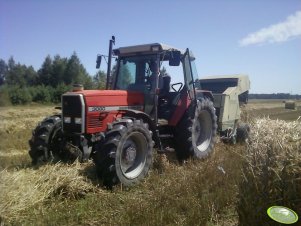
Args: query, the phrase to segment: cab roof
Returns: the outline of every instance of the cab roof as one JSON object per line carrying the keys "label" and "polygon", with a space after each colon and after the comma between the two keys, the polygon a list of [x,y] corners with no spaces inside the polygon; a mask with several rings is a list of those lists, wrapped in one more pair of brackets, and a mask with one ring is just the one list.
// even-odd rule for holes
{"label": "cab roof", "polygon": [[184,51],[165,44],[159,43],[152,43],[150,44],[137,45],[133,46],[121,47],[113,50],[114,55],[123,56],[141,54],[155,54],[163,51],[174,50],[180,51],[182,55],[186,52]]}

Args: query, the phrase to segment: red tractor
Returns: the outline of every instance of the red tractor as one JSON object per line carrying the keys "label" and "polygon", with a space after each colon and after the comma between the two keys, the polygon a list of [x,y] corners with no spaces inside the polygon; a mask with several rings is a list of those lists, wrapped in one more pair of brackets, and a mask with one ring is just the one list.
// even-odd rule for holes
{"label": "red tractor", "polygon": [[[217,120],[211,92],[195,89],[196,81],[195,59],[189,50],[183,51],[158,43],[125,47],[112,50],[115,39],[111,37],[108,60],[107,90],[84,90],[82,86],[74,87],[73,91],[62,94],[62,114],[51,116],[43,120],[35,129],[29,142],[31,150],[29,151],[33,164],[59,160],[66,161],[73,161],[77,158],[82,161],[93,158],[99,175],[107,187],[120,182],[128,187],[137,184],[146,176],[152,165],[154,148],[161,152],[168,146],[174,148],[178,157],[182,161],[190,157],[205,158],[213,150],[217,129]],[[184,81],[171,84],[173,77],[166,74],[161,68],[164,63],[173,68],[181,68],[181,76]],[[110,77],[112,53],[116,58],[116,70]],[[97,56],[97,69],[100,65],[102,55]]]}

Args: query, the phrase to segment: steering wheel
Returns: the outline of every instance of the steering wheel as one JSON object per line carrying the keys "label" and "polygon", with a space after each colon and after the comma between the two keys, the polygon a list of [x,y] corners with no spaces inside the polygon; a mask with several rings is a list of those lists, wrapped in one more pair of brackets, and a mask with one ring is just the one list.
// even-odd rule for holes
{"label": "steering wheel", "polygon": [[[183,83],[181,82],[177,82],[179,83],[175,83],[171,85],[171,87],[175,92],[179,92],[182,88],[183,87]],[[173,87],[178,85],[180,85],[179,89],[177,90]]]}

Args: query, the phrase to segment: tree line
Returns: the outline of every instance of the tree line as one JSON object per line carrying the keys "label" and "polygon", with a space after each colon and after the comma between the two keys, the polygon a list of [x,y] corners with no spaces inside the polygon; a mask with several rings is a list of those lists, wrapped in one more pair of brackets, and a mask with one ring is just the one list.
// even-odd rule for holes
{"label": "tree line", "polygon": [[19,104],[25,104],[33,102],[46,103],[59,103],[61,99],[62,94],[72,89],[72,84],[79,83],[84,85],[85,89],[104,89],[106,82],[106,74],[100,70],[93,76],[89,75],[76,53],[75,52],[68,58],[62,57],[58,55],[52,57],[48,55],[45,59],[40,69],[36,70],[31,66],[27,66],[16,62],[12,56],[6,63],[3,59],[0,59],[0,105]]}
{"label": "tree line", "polygon": [[[9,58],[7,62],[0,58],[0,106],[14,104],[27,104],[32,102],[45,103],[59,103],[61,99],[62,94],[72,89],[72,84],[79,83],[84,85],[85,89],[104,89],[106,84],[106,73],[100,70],[93,76],[89,75],[76,53],[75,52],[68,58],[57,55],[52,57],[48,54],[42,64],[41,68],[36,71],[32,66],[27,66],[20,63],[16,63],[13,57]],[[286,93],[274,93],[272,94],[249,94],[249,99],[301,99],[301,95],[293,95]],[[126,84],[130,77],[128,69],[124,67],[124,73],[122,73]],[[117,67],[113,67],[112,73],[115,73]],[[162,70],[166,70],[164,67]]]}

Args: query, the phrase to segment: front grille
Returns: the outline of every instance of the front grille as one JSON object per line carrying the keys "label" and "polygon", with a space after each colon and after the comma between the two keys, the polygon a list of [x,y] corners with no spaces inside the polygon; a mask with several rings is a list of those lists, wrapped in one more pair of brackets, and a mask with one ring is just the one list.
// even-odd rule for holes
{"label": "front grille", "polygon": [[101,127],[103,126],[103,122],[104,121],[100,120],[99,115],[90,115],[88,118],[88,129],[92,129]]}
{"label": "front grille", "polygon": [[[62,100],[62,104],[63,124],[63,128],[64,132],[75,133],[79,133],[83,132],[84,115],[84,110],[83,112],[84,106],[83,99],[81,95],[74,95],[66,94],[68,95],[63,95]],[[82,125],[80,124],[75,124],[75,117],[80,118],[82,118]],[[64,121],[64,117],[68,117],[72,118],[70,123],[65,123]]]}

